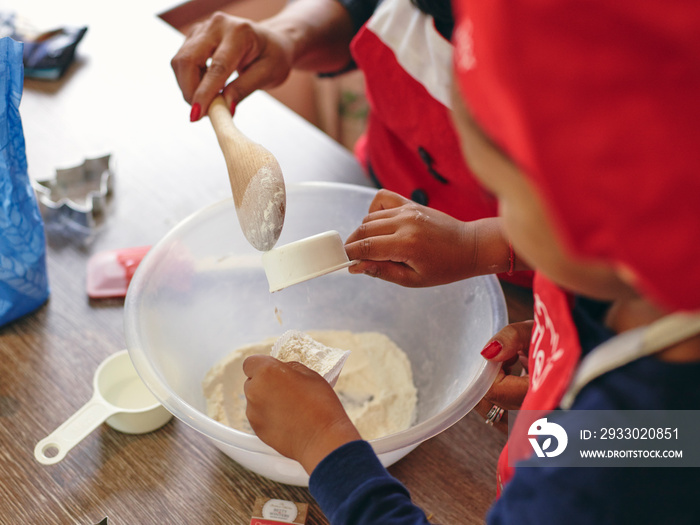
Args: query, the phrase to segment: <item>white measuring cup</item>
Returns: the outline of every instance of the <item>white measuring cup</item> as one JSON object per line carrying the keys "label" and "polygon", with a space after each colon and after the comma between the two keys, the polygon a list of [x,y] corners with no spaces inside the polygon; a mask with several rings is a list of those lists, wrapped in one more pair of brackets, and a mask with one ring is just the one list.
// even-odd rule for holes
{"label": "white measuring cup", "polygon": [[347,267],[358,262],[349,260],[339,233],[335,230],[331,230],[286,244],[263,253],[262,262],[268,281],[270,292],[275,292],[292,285],[324,275]]}
{"label": "white measuring cup", "polygon": [[123,350],[105,359],[96,370],[93,381],[94,392],[92,398],[72,416],[48,436],[37,443],[34,452],[36,460],[47,465],[61,461],[72,448],[104,422],[116,430],[126,433],[135,434],[147,433],[158,429],[173,417],[157,400],[141,380],[132,364],[127,351]]}

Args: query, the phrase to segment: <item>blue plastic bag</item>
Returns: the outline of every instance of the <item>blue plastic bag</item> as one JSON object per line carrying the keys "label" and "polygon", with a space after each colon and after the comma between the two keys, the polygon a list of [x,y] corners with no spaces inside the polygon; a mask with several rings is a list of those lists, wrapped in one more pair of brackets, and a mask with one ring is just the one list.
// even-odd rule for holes
{"label": "blue plastic bag", "polygon": [[28,175],[24,139],[19,109],[23,85],[23,45],[9,38],[1,38],[0,43],[0,326],[35,310],[47,300],[49,291],[46,267],[46,246],[43,223]]}

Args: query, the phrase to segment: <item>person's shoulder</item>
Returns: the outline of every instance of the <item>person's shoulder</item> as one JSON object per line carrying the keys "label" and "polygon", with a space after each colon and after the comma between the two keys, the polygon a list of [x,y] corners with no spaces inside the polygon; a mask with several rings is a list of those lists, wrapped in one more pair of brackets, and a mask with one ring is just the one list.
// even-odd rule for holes
{"label": "person's shoulder", "polygon": [[675,362],[663,360],[653,355],[641,358],[608,372],[593,380],[581,390],[572,406],[572,410],[692,410],[700,407],[700,391],[697,387],[697,379],[700,375],[700,361],[690,362]]}

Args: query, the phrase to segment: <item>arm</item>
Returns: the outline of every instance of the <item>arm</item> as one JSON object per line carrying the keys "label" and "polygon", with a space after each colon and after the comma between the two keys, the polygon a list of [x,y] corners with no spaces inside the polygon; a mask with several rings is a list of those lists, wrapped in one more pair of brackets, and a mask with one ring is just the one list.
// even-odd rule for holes
{"label": "arm", "polygon": [[368,443],[362,439],[350,421],[337,396],[330,386],[320,375],[297,362],[283,363],[270,356],[257,355],[246,358],[242,366],[247,378],[244,387],[247,403],[247,416],[253,429],[260,439],[285,456],[297,460],[310,475],[310,490],[333,525],[349,523],[360,524],[410,525],[414,524],[427,525],[425,514],[411,502],[408,492],[403,485],[386,471]]}
{"label": "arm", "polygon": [[[350,61],[349,43],[354,33],[353,22],[347,10],[337,0],[298,0],[288,4],[280,13],[259,23],[218,12],[200,24],[195,25],[171,63],[184,98],[193,106],[191,120],[197,120],[206,113],[213,98],[222,90],[228,105],[232,108],[255,90],[274,87],[282,83],[293,68],[321,71],[330,71],[342,68]],[[239,76],[227,85],[227,80],[237,70]]]}
{"label": "arm", "polygon": [[332,525],[352,524],[357,525],[429,525],[424,511],[412,503],[408,490],[382,466],[369,443],[365,441],[354,441],[343,446],[333,452],[320,463],[311,475],[309,483],[309,490]]}
{"label": "arm", "polygon": [[[419,205],[395,193],[384,190],[380,190],[372,203],[368,214],[359,228],[349,236],[346,242],[346,249],[349,259],[362,261],[348,269],[353,273],[362,273],[406,286],[415,287],[440,285],[474,276],[507,272],[510,268],[511,250],[499,218],[490,218],[469,222],[462,222],[442,212]],[[516,258],[513,270],[528,270],[526,266]]]}
{"label": "arm", "polygon": [[351,59],[349,45],[355,33],[354,24],[346,8],[336,0],[297,0],[289,3],[281,13],[263,22],[262,25],[271,31],[286,36],[292,47],[292,68],[322,72],[334,71],[345,67]]}

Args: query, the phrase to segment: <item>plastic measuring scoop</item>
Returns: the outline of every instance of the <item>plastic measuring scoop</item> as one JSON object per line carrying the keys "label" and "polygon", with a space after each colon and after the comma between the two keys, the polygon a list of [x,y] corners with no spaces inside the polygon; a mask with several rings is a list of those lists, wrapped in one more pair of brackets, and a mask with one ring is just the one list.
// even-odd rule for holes
{"label": "plastic measuring scoop", "polygon": [[327,274],[347,267],[358,262],[349,260],[339,233],[335,230],[331,230],[280,246],[263,253],[262,262],[268,281],[270,292],[274,292],[295,284]]}
{"label": "plastic measuring scoop", "polygon": [[172,418],[172,414],[161,405],[141,380],[132,364],[127,351],[123,350],[105,359],[96,370],[93,381],[94,391],[92,398],[72,416],[48,436],[37,443],[34,452],[36,460],[47,465],[61,461],[72,448],[104,422],[116,430],[126,433],[139,434],[153,431],[161,427]]}

